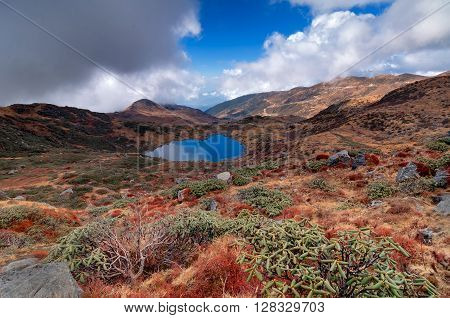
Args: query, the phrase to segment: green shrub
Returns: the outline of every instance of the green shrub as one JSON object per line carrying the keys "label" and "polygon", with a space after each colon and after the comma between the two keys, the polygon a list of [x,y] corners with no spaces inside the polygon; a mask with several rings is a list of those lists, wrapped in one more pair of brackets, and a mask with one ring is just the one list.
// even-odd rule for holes
{"label": "green shrub", "polygon": [[251,178],[256,176],[261,173],[259,172],[262,170],[260,166],[256,166],[252,167],[251,167],[248,166],[237,169],[236,168],[233,172],[234,175],[239,175],[244,177]]}
{"label": "green shrub", "polygon": [[433,159],[421,157],[420,156],[417,160],[425,164],[433,171],[435,171],[441,168],[444,168],[450,165],[450,154],[445,154],[438,159]]}
{"label": "green shrub", "polygon": [[251,226],[244,227],[242,245],[246,246],[250,244],[252,248],[241,255],[239,262],[248,268],[249,278],[255,277],[263,283],[262,296],[273,297],[428,297],[437,296],[437,289],[424,278],[416,275],[398,271],[396,267],[396,262],[390,257],[394,250],[408,257],[407,252],[390,238],[373,238],[370,232],[366,229],[355,231],[339,232],[337,238],[327,239],[322,229],[306,220],[299,222],[288,220],[273,222],[252,216],[246,216],[240,222]]}
{"label": "green shrub", "polygon": [[306,162],[306,168],[311,171],[314,172],[318,172],[322,167],[326,166],[327,162],[326,160],[310,160]]}
{"label": "green shrub", "polygon": [[443,141],[433,141],[429,143],[428,142],[427,147],[430,149],[436,151],[444,152],[448,150],[450,148],[447,143],[446,143]]}
{"label": "green shrub", "polygon": [[137,202],[137,199],[135,198],[124,198],[114,201],[111,207],[115,209],[122,209],[127,207],[131,204]]}
{"label": "green shrub", "polygon": [[252,178],[251,177],[247,177],[239,174],[234,174],[232,180],[233,185],[239,186],[243,186],[249,184],[252,180]]}
{"label": "green shrub", "polygon": [[336,210],[342,211],[343,210],[347,210],[359,207],[359,204],[358,204],[354,202],[348,201],[344,201],[346,202],[341,202],[337,205]]}
{"label": "green shrub", "polygon": [[290,197],[278,190],[270,190],[265,188],[261,186],[256,186],[248,189],[241,190],[239,193],[240,198],[246,203],[265,212],[268,216],[276,216],[280,214],[284,208],[292,205],[292,201]]}
{"label": "green shrub", "polygon": [[443,137],[439,139],[438,138],[438,142],[440,142],[444,143],[448,145],[450,145],[450,136],[445,136],[447,137]]}
{"label": "green shrub", "polygon": [[107,212],[112,208],[108,206],[101,206],[99,207],[94,207],[87,209],[88,213],[96,217],[101,215]]}
{"label": "green shrub", "polygon": [[434,191],[434,190],[436,186],[435,182],[432,178],[428,178],[423,177],[416,179],[412,179],[406,180],[402,182],[398,185],[398,189],[403,193],[409,194],[412,195],[418,195],[426,191]]}
{"label": "green shrub", "polygon": [[31,221],[39,221],[43,216],[42,212],[38,208],[19,205],[15,206],[5,207],[0,208],[0,229],[6,229],[10,227],[14,224],[21,221],[27,219]]}
{"label": "green shrub", "polygon": [[224,181],[217,179],[208,179],[206,180],[189,182],[185,182],[178,185],[169,190],[169,195],[173,198],[177,198],[178,192],[181,190],[188,188],[190,189],[191,193],[197,197],[200,197],[212,191],[221,190],[226,189],[227,185]]}
{"label": "green shrub", "polygon": [[95,222],[76,229],[67,235],[58,240],[58,244],[53,248],[46,259],[49,262],[55,261],[57,262],[62,261],[67,263],[71,271],[78,280],[84,282],[86,278],[94,273],[99,274],[103,271],[106,272],[111,265],[105,254],[101,250],[99,246],[102,241],[106,240],[106,236],[110,229],[110,223],[104,222]]}
{"label": "green shrub", "polygon": [[313,179],[309,184],[309,187],[313,189],[319,189],[324,191],[327,192],[333,191],[335,189],[331,186],[330,186],[326,180],[322,178],[315,178],[317,179]]}
{"label": "green shrub", "polygon": [[395,191],[388,183],[380,181],[378,182],[374,182],[369,185],[367,190],[368,192],[368,197],[373,200],[377,199],[384,198],[391,196]]}

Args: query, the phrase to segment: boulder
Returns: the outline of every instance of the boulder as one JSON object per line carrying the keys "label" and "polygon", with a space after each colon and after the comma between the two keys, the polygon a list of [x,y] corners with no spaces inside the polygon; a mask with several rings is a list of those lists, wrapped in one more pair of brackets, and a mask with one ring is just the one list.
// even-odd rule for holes
{"label": "boulder", "polygon": [[343,150],[329,157],[327,164],[330,166],[332,166],[336,165],[340,163],[346,164],[350,164],[352,160],[350,156],[349,155],[347,150]]}
{"label": "boulder", "polygon": [[24,259],[18,260],[10,263],[0,269],[0,273],[5,273],[9,271],[16,270],[21,270],[28,267],[32,266],[38,263],[39,260],[36,258],[28,258]]}
{"label": "boulder", "polygon": [[217,201],[213,200],[211,200],[208,202],[207,209],[209,211],[216,211],[218,206],[218,205]]}
{"label": "boulder", "polygon": [[440,187],[444,188],[447,187],[450,176],[448,172],[444,170],[438,170],[433,178],[433,182],[434,181],[436,187]]}
{"label": "boulder", "polygon": [[188,181],[186,178],[175,178],[175,182],[177,185],[185,183]]}
{"label": "boulder", "polygon": [[352,163],[352,169],[354,170],[358,168],[360,166],[364,166],[366,163],[365,155],[363,154],[358,154],[355,158]]}
{"label": "boulder", "polygon": [[23,268],[18,268],[12,269],[0,274],[0,298],[77,298],[81,296],[82,291],[72,276],[66,263],[48,263],[46,264],[37,264]]}
{"label": "boulder", "polygon": [[19,171],[15,169],[12,170],[11,169],[8,173],[8,175],[12,175],[17,173]]}
{"label": "boulder", "polygon": [[426,228],[424,229],[419,230],[419,235],[424,243],[428,245],[430,245],[432,244],[433,232],[431,229]]}
{"label": "boulder", "polygon": [[187,197],[190,191],[188,188],[184,188],[186,189],[179,190],[177,193],[177,198],[179,202],[183,202]]}
{"label": "boulder", "polygon": [[23,196],[17,196],[12,199],[14,200],[23,201],[27,199]]}
{"label": "boulder", "polygon": [[5,200],[9,199],[9,197],[6,193],[6,192],[0,190],[0,200]]}
{"label": "boulder", "polygon": [[446,216],[450,214],[450,196],[446,196],[442,198],[442,199],[437,205],[434,209],[436,212],[444,216]]}
{"label": "boulder", "polygon": [[445,193],[435,196],[432,197],[432,202],[435,204],[437,204],[442,201],[446,199],[447,198],[449,198],[450,200],[450,193]]}
{"label": "boulder", "polygon": [[417,171],[417,167],[414,163],[410,162],[407,165],[399,170],[396,177],[396,182],[399,183],[408,180],[415,179],[419,177],[419,175]]}
{"label": "boulder", "polygon": [[225,172],[223,172],[216,175],[217,179],[227,182],[230,181],[231,177],[231,173],[227,171]]}
{"label": "boulder", "polygon": [[381,206],[383,205],[383,201],[379,200],[374,200],[372,201],[371,201],[369,206],[372,208],[376,208]]}
{"label": "boulder", "polygon": [[69,196],[73,194],[74,194],[74,192],[72,188],[69,188],[65,190],[58,195],[63,196]]}

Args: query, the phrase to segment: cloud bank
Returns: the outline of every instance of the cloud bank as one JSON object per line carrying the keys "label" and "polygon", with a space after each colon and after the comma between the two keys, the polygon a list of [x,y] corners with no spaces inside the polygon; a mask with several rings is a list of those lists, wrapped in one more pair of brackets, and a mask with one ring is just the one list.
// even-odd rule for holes
{"label": "cloud bank", "polygon": [[[197,36],[202,30],[197,16],[198,6],[197,0],[167,0],[161,1],[131,0],[127,1],[117,0],[41,0],[38,5],[33,1],[25,0],[5,1],[13,7],[105,68],[116,74],[123,80],[150,98],[166,101],[178,99],[189,99],[199,93],[196,84],[202,83],[202,77],[196,73],[188,77],[185,65],[188,59],[178,43],[181,38],[188,36]],[[0,4],[0,105],[6,105],[10,103],[41,101],[78,106],[103,111],[120,109],[142,96],[105,73],[4,5]]]}
{"label": "cloud bank", "polygon": [[[395,40],[348,71],[347,69],[379,48],[431,12],[445,4],[446,0],[421,0],[417,1],[397,0],[384,12],[378,16],[370,14],[356,14],[350,11],[338,11],[322,13],[315,16],[309,28],[287,36],[277,33],[272,34],[263,44],[264,54],[261,58],[254,61],[237,63],[234,68],[224,70],[219,91],[229,99],[251,93],[274,90],[283,90],[298,86],[308,86],[323,81],[330,80],[339,75],[372,75],[380,73],[400,73],[407,72],[432,74],[450,69],[450,25],[447,20],[450,15],[450,4],[441,10],[403,34]],[[328,11],[337,8],[352,8],[356,1],[325,1],[291,0],[291,4],[310,5],[320,11]],[[362,1],[367,4],[381,1]]]}

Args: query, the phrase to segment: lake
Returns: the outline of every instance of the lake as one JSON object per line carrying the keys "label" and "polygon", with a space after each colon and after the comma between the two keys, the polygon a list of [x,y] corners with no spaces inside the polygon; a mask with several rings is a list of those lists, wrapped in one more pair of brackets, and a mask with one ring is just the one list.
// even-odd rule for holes
{"label": "lake", "polygon": [[216,162],[231,159],[239,158],[245,154],[245,146],[236,140],[221,134],[214,134],[203,140],[193,139],[189,139],[178,141],[173,141],[154,150],[145,152],[145,155],[149,157],[156,157],[166,159],[172,161],[205,161]]}

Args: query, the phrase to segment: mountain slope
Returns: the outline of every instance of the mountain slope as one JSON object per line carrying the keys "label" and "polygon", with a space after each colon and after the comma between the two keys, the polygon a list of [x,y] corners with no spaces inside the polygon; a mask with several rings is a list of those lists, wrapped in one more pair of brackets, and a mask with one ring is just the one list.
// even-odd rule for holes
{"label": "mountain slope", "polygon": [[176,124],[180,125],[189,124],[209,124],[218,120],[216,118],[199,110],[185,106],[175,105],[161,105],[147,99],[143,99],[135,102],[123,111],[110,114],[113,117],[124,121],[132,121],[146,123],[169,124]]}
{"label": "mountain slope", "polygon": [[207,110],[207,113],[220,118],[228,118],[239,119],[244,117],[257,115],[264,116],[284,116],[293,115],[308,118],[312,117],[330,105],[352,99],[354,104],[365,105],[372,103],[379,99],[390,91],[415,81],[424,79],[427,77],[409,74],[396,75],[381,75],[370,78],[362,77],[350,77],[337,79],[329,82],[320,83],[310,87],[299,87],[286,91],[271,92],[255,94],[243,96],[237,98],[217,105]]}

